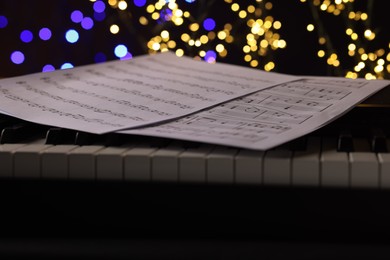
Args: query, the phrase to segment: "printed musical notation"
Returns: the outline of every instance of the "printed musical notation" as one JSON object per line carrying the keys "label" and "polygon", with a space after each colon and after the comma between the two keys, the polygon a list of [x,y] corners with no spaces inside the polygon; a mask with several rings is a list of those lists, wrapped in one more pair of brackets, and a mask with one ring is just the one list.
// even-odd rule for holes
{"label": "printed musical notation", "polygon": [[120,133],[149,135],[154,136],[165,137],[232,146],[260,150],[266,150],[308,133],[336,118],[370,94],[389,83],[385,82],[377,83],[359,80],[352,81],[348,79],[322,78],[317,77],[313,78],[304,78],[281,84],[225,103],[207,110],[180,119],[175,121],[151,127],[122,131]]}
{"label": "printed musical notation", "polygon": [[164,53],[155,55],[146,55],[129,60],[121,61],[113,61],[46,73],[40,73],[0,80],[0,112],[8,114],[32,122],[100,134],[128,128],[138,127],[174,119],[211,107],[226,101],[294,79],[296,77],[275,74],[224,64],[210,64],[185,57],[181,59],[172,53]]}

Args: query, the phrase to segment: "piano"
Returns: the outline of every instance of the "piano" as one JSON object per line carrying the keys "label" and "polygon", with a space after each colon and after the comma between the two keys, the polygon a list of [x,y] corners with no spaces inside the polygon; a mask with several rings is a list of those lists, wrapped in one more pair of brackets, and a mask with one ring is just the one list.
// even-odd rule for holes
{"label": "piano", "polygon": [[[0,180],[1,214],[0,221],[1,239],[24,238],[35,239],[107,239],[158,239],[162,241],[184,239],[236,241],[281,241],[285,243],[322,243],[336,245],[354,245],[361,249],[375,247],[375,253],[383,252],[390,239],[390,87],[371,97],[348,113],[330,124],[308,135],[271,150],[263,152],[190,142],[151,137],[114,134],[96,135],[30,123],[4,115],[0,116]],[[0,254],[17,252],[0,244]],[[136,245],[131,249],[140,252]],[[174,251],[176,247],[171,245],[170,249]]]}

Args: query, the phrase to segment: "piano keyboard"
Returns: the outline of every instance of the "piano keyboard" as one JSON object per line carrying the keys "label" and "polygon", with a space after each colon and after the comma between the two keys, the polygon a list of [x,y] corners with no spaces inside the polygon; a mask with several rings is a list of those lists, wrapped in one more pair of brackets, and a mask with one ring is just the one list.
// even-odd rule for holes
{"label": "piano keyboard", "polygon": [[163,182],[184,183],[286,186],[373,188],[390,188],[390,163],[389,142],[383,129],[370,129],[370,136],[352,135],[350,129],[345,130],[345,123],[336,124],[338,133],[331,135],[335,128],[329,127],[269,151],[257,151],[159,138],[115,134],[97,135],[37,125],[2,116],[0,120],[1,135],[0,140],[0,178],[55,179],[143,182]]}

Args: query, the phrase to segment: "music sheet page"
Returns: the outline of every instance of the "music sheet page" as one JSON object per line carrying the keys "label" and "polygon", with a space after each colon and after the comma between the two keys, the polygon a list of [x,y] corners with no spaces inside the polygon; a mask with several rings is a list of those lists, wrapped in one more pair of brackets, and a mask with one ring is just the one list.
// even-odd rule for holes
{"label": "music sheet page", "polygon": [[272,148],[313,131],[342,115],[364,99],[386,86],[390,84],[390,81],[381,80],[369,81],[360,79],[354,80],[342,78],[322,77],[307,77],[279,85],[214,107],[210,109],[180,119],[173,122],[146,128],[124,131],[120,133],[137,134],[164,137],[231,146],[250,149],[263,150]]}
{"label": "music sheet page", "polygon": [[40,73],[0,80],[0,112],[14,116],[32,122],[100,134],[128,128],[137,127],[172,119],[178,118],[232,99],[285,82],[295,79],[295,77],[281,74],[271,73],[221,63],[211,64],[185,57],[180,58],[171,52],[162,54],[141,56],[130,60],[116,61],[78,67],[71,69],[44,73]]}

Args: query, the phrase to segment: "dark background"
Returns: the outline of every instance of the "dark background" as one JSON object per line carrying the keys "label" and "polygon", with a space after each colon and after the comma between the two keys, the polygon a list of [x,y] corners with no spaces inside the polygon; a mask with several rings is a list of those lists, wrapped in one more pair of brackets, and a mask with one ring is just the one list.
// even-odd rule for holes
{"label": "dark background", "polygon": [[[85,30],[70,20],[70,13],[77,9],[82,11],[85,16],[93,17],[93,3],[87,0],[25,1],[6,0],[0,2],[0,15],[7,17],[8,23],[6,27],[0,29],[0,77],[7,77],[42,71],[42,67],[46,64],[51,64],[58,70],[64,62],[69,62],[76,66],[96,62],[95,55],[99,52],[104,54],[107,60],[117,59],[113,50],[118,44],[124,44],[133,56],[144,54],[148,52],[146,45],[147,41],[163,29],[168,29],[172,37],[179,38],[183,30],[188,30],[186,25],[180,26],[150,22],[148,26],[142,26],[137,22],[140,16],[149,15],[145,10],[147,5],[157,1],[148,1],[144,7],[137,7],[132,0],[127,0],[128,6],[126,12],[110,7],[106,1],[105,17],[104,21],[95,21],[94,27],[90,30]],[[269,1],[262,2],[271,2],[274,7],[266,12],[282,23],[282,27],[278,32],[287,43],[287,48],[268,52],[266,59],[274,61],[276,65],[274,71],[298,75],[326,75],[345,76],[346,70],[352,70],[357,62],[347,55],[347,46],[351,41],[345,33],[345,15],[334,16],[325,12],[320,12],[320,20],[315,21],[309,4],[312,0],[303,3],[298,0],[283,1],[279,0]],[[183,0],[176,0],[182,10],[188,10],[200,24],[205,17],[211,17],[215,20],[217,25],[215,31],[222,29],[226,22],[232,23],[234,27],[232,31],[235,37],[234,43],[227,45],[228,55],[224,58],[217,57],[217,62],[222,62],[250,66],[243,59],[242,47],[245,42],[244,22],[239,19],[235,13],[230,10],[230,5],[221,0],[213,1],[200,0],[189,3]],[[369,27],[376,32],[377,37],[372,41],[364,45],[367,51],[383,48],[386,53],[383,58],[389,53],[390,32],[388,27],[388,1],[378,1],[355,0],[351,8],[364,12],[368,12],[370,18]],[[316,31],[310,33],[306,29],[307,24],[321,22],[332,40],[332,44],[337,51],[342,65],[337,68],[327,65],[326,58],[318,58],[317,53],[320,48]],[[66,41],[64,35],[67,30],[72,28],[78,30],[81,38],[75,43],[71,44]],[[18,65],[11,62],[10,55],[15,50],[23,51],[26,60]],[[47,41],[40,40],[37,33],[41,27],[47,27],[51,29],[53,35],[51,39]],[[21,31],[26,29],[32,31],[34,35],[34,41],[27,43],[22,42],[19,37]],[[109,26],[114,23],[118,24],[121,29],[119,34],[114,35],[109,32]],[[199,49],[187,49],[184,55],[195,56]],[[257,4],[253,1],[233,1],[242,5]],[[384,77],[388,79],[389,73],[386,69],[389,63],[387,59]],[[355,23],[359,30],[359,22]],[[215,41],[209,45],[217,45]]]}

